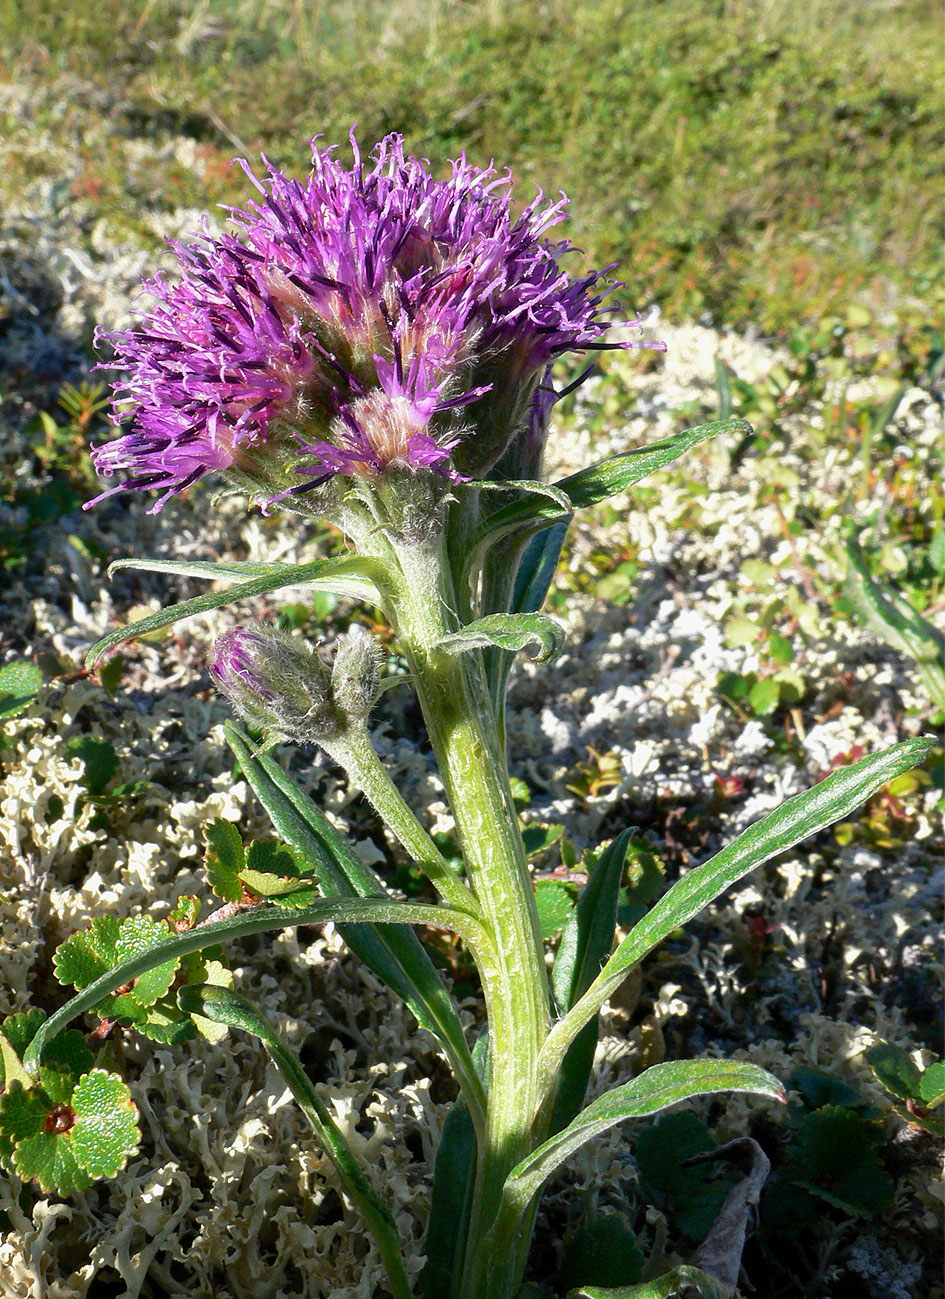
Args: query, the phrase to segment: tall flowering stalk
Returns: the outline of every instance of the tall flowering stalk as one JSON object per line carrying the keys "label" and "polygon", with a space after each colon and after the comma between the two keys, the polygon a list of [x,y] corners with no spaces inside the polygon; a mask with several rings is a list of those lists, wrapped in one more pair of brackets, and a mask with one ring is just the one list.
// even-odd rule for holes
{"label": "tall flowering stalk", "polygon": [[[315,143],[307,180],[250,176],[261,197],[232,214],[234,233],[174,246],[180,274],[146,285],[155,303],[139,328],[103,337],[114,349],[116,439],[92,450],[99,472],[116,480],[96,501],[123,491],[158,492],[151,510],[211,474],[267,511],[277,507],[333,520],[353,543],[350,556],[302,565],[153,565],[238,582],[225,591],[195,598],[110,635],[89,656],[94,662],[120,641],[224,603],[306,581],[382,608],[404,651],[457,829],[463,868],[446,861],[374,751],[367,721],[387,678],[381,648],[362,627],[342,636],[331,664],[297,639],[261,625],[235,627],[218,641],[209,669],[215,683],[259,734],[323,747],[368,799],[439,895],[436,903],[397,901],[271,758],[231,727],[228,741],[286,847],[243,846],[234,827],[218,822],[207,828],[209,881],[226,906],[198,925],[194,900],[180,900],[163,932],[146,916],[76,935],[56,953],[57,974],[80,993],[49,1021],[11,1028],[20,1074],[0,1104],[0,1155],[24,1175],[38,1175],[39,1150],[74,1159],[72,1186],[119,1167],[125,1146],[79,1160],[72,1130],[56,1131],[68,1089],[47,1075],[65,1023],[85,1009],[166,1037],[224,1025],[257,1035],[293,1091],[350,1197],[360,1205],[399,1299],[411,1293],[392,1218],[297,1062],[256,1009],[192,955],[240,933],[334,919],[354,950],[436,1036],[460,1090],[438,1156],[422,1283],[426,1299],[509,1299],[521,1285],[543,1182],[577,1147],[614,1124],[704,1092],[734,1090],[781,1098],[780,1084],[758,1067],[712,1059],[664,1063],[584,1107],[600,1007],[649,950],[741,875],[841,816],[925,752],[918,740],[836,773],[756,826],[674,886],[614,949],[617,901],[630,832],[605,847],[564,932],[550,973],[508,774],[504,735],[504,690],[513,653],[534,644],[543,659],[555,654],[564,634],[541,610],[572,513],[624,490],[705,438],[745,427],[733,420],[700,427],[549,484],[539,478],[555,387],[554,363],[569,353],[640,346],[637,320],[613,322],[606,304],[614,284],[595,271],[575,278],[564,265],[572,245],[546,236],[565,216],[567,201],[536,198],[516,216],[508,176],[459,160],[438,180],[391,135],[363,163],[353,136],[351,168]],[[474,1046],[411,924],[449,927],[465,941],[481,976],[485,1028]],[[42,1137],[25,1123],[18,1087],[29,1094]],[[112,1080],[114,1108],[133,1105]],[[96,1073],[76,1075],[75,1096]]]}

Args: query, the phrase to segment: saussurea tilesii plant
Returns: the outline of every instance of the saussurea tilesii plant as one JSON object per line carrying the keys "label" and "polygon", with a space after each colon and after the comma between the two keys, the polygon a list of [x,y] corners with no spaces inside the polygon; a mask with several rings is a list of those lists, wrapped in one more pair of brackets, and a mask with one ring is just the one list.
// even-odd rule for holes
{"label": "saussurea tilesii plant", "polygon": [[[68,1023],[86,1011],[168,1043],[238,1029],[258,1037],[293,1093],[377,1245],[396,1299],[412,1294],[392,1215],[297,1060],[256,1007],[232,990],[222,946],[238,935],[333,920],[352,949],[436,1038],[459,1086],[437,1158],[422,1284],[427,1299],[509,1299],[521,1286],[543,1183],[578,1148],[612,1126],[705,1093],[735,1091],[781,1100],[782,1084],[756,1065],[713,1058],[660,1063],[584,1106],[602,1005],[653,947],[746,873],[838,819],[923,758],[932,741],[912,740],[827,776],[677,881],[615,946],[617,903],[631,830],[603,846],[549,966],[508,774],[503,711],[512,656],[530,645],[546,660],[561,646],[563,630],[541,611],[573,513],[623,491],[710,436],[747,432],[739,419],[706,424],[547,484],[540,479],[543,446],[554,401],[553,364],[565,354],[644,345],[627,337],[639,321],[612,322],[607,300],[615,285],[595,271],[576,279],[561,264],[572,246],[545,238],[567,207],[538,197],[515,217],[508,177],[458,161],[438,180],[391,135],[363,163],[353,136],[350,169],[315,141],[308,180],[250,176],[261,197],[232,215],[235,232],[176,247],[180,278],[146,285],[156,303],[140,327],[113,336],[116,422],[129,428],[92,452],[98,471],[119,480],[105,492],[159,491],[154,508],[211,473],[261,507],[330,520],[349,538],[351,554],[301,565],[121,560],[117,565],[175,572],[231,584],[110,633],[88,656],[93,665],[119,643],[224,604],[301,583],[352,597],[384,612],[406,656],[410,675],[385,675],[384,651],[364,627],[345,633],[330,664],[299,638],[259,624],[233,627],[215,645],[210,675],[241,716],[268,740],[320,745],[362,791],[436,893],[437,901],[399,900],[266,751],[233,726],[227,740],[280,838],[244,847],[235,826],[218,820],[206,828],[208,883],[224,904],[201,922],[197,898],[179,898],[167,919],[100,917],[56,952],[56,975],[78,994],[48,1019],[38,1010],[7,1018],[0,1034],[5,1089],[0,1104],[0,1160],[12,1171],[62,1195],[117,1173],[138,1139],[130,1091]],[[415,689],[455,823],[463,862],[447,860],[394,784],[373,747],[367,721],[381,691],[394,683]],[[480,975],[486,1025],[474,1044],[466,1040],[455,1005],[413,926],[451,929],[464,941]],[[677,1276],[719,1295],[733,1289],[700,1257]]]}

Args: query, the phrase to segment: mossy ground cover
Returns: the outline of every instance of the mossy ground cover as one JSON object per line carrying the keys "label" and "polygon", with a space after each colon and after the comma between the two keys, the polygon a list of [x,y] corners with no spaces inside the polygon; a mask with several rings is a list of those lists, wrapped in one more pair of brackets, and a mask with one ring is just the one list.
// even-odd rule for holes
{"label": "mossy ground cover", "polygon": [[[531,822],[550,845],[535,867],[548,878],[602,836],[637,823],[668,878],[826,769],[936,723],[937,712],[908,654],[860,627],[847,591],[844,527],[852,519],[871,573],[941,629],[945,580],[940,414],[933,398],[941,367],[939,15],[934,5],[683,3],[304,4],[295,1],[32,3],[28,19],[0,0],[0,290],[2,657],[40,668],[0,679],[0,908],[10,932],[29,935],[0,953],[14,1003],[55,1004],[47,950],[101,910],[124,916],[177,888],[197,890],[202,822],[225,815],[251,836],[270,833],[222,754],[223,705],[208,696],[203,656],[226,616],[129,649],[98,682],[80,675],[83,649],[131,609],[195,592],[150,575],[105,580],[106,562],[127,554],[311,558],[338,538],[219,508],[196,492],[150,519],[141,500],[80,512],[94,485],[85,445],[107,433],[90,342],[93,323],[125,324],[136,279],[163,264],[162,234],[194,231],[201,210],[248,197],[235,154],[305,172],[307,136],[319,132],[345,150],[352,120],[363,143],[392,128],[438,166],[459,151],[512,166],[523,201],[534,183],[571,194],[575,237],[595,264],[617,261],[633,306],[660,306],[647,327],[670,351],[604,360],[600,374],[559,408],[548,471],[556,474],[730,410],[753,422],[754,439],[705,448],[576,531],[550,601],[568,623],[569,647],[540,679],[526,663],[513,684],[511,726]],[[864,1051],[884,1037],[925,1063],[942,1052],[937,929],[942,920],[935,763],[723,902],[610,1010],[600,1066],[603,1086],[662,1056],[744,1051],[793,1083],[791,1116],[705,1112],[697,1145],[753,1130],[773,1157],[778,1178],[747,1260],[756,1291],[782,1299],[933,1293],[941,1274],[932,1145],[873,1080]],[[374,1264],[358,1256],[353,1229],[285,1107],[272,1113],[261,1067],[233,1049],[205,1055],[203,1092],[180,1052],[117,1042],[151,1105],[150,1146],[130,1173],[53,1225],[41,1196],[5,1199],[0,1265],[26,1287],[45,1272],[66,1295],[254,1293],[263,1282],[292,1295],[356,1295]],[[299,983],[305,1059],[373,1141],[418,1236],[428,1190],[409,1151],[380,1130],[408,1125],[419,1148],[441,1122],[449,1090],[409,1019],[363,986],[332,940],[273,952]],[[548,1196],[534,1281],[553,1288],[558,1240],[595,1241],[591,1210],[625,1215],[646,1254],[661,1238],[677,1259],[691,1256],[695,1209],[638,1150],[636,1170],[617,1141],[576,1167]],[[449,842],[414,711],[393,691],[379,717],[386,761]],[[307,777],[328,807],[393,862],[402,888],[419,888],[362,805],[347,802],[333,773],[317,765]],[[296,602],[281,616],[314,638],[364,612],[323,598]],[[276,1160],[314,1191],[315,1217],[289,1206],[266,1170]],[[224,1116],[208,1137],[182,1117],[195,1102]],[[853,1176],[836,1154],[853,1128],[864,1154]],[[258,982],[263,952],[248,952],[242,977]],[[791,1237],[776,1213],[778,1196],[791,1203]],[[169,1230],[151,1265],[143,1243]],[[590,1217],[573,1216],[574,1183]]]}

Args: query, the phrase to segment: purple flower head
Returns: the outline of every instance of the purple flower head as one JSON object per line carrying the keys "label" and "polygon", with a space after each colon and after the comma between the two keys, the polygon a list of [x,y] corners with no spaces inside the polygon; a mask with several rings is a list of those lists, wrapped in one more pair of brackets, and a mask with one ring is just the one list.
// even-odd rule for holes
{"label": "purple flower head", "polygon": [[447,179],[434,179],[423,161],[405,157],[400,136],[388,136],[364,165],[352,134],[353,166],[349,169],[314,141],[312,172],[301,182],[272,170],[262,183],[241,163],[262,197],[231,213],[236,232],[173,246],[180,274],[174,285],[159,277],[144,285],[155,304],[139,328],[104,336],[115,348],[114,415],[129,430],[92,452],[97,471],[121,480],[97,499],[125,489],[160,489],[156,512],[168,498],[212,471],[220,471],[264,500],[298,495],[335,475],[373,477],[392,467],[433,471],[453,479],[488,471],[527,423],[534,389],[546,368],[564,352],[639,345],[604,341],[610,322],[603,301],[615,286],[595,271],[577,280],[559,265],[569,242],[550,243],[544,233],[566,215],[567,199],[546,203],[540,193],[516,218],[511,205],[511,176],[456,160]]}

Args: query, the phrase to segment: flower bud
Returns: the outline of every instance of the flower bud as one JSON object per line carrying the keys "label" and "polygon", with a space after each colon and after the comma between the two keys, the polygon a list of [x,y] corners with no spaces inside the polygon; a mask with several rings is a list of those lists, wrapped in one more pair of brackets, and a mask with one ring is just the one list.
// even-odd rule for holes
{"label": "flower bud", "polygon": [[353,625],[347,633],[340,637],[331,673],[331,687],[336,708],[346,718],[360,722],[365,720],[374,706],[380,693],[380,680],[384,656],[381,648],[371,634],[361,627]]}
{"label": "flower bud", "polygon": [[344,728],[344,720],[334,707],[330,670],[303,641],[261,624],[250,624],[229,629],[216,641],[209,669],[215,684],[239,714],[251,724],[267,732],[274,732],[295,743],[313,743],[337,734]]}

